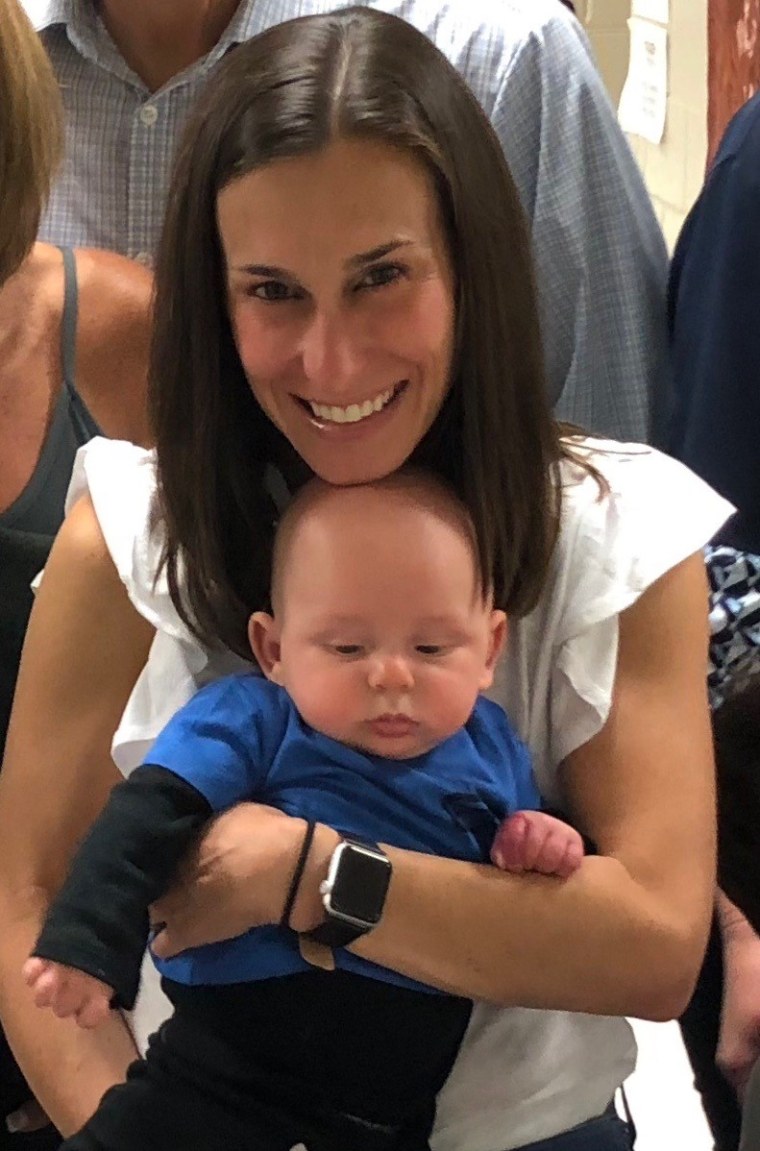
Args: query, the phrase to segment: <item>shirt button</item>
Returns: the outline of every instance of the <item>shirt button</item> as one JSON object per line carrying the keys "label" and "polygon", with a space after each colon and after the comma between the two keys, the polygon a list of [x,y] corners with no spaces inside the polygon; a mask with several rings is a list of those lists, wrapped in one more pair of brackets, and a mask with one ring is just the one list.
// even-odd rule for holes
{"label": "shirt button", "polygon": [[158,121],[158,110],[154,104],[147,104],[140,108],[139,114],[142,124],[147,127],[152,127]]}

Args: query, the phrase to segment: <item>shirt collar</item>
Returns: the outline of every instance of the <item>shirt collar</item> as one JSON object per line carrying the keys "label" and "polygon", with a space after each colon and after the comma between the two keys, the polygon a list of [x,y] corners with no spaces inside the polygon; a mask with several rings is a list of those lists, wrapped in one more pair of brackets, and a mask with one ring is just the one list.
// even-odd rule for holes
{"label": "shirt collar", "polygon": [[216,47],[211,52],[212,57],[216,52],[223,54],[231,47],[245,42],[260,30],[258,23],[254,21],[254,10],[257,5],[257,0],[241,0],[238,9],[222,35]]}

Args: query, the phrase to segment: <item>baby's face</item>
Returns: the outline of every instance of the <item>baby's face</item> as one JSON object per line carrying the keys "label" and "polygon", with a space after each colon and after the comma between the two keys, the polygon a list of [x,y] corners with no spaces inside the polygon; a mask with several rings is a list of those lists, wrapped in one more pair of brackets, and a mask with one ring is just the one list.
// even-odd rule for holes
{"label": "baby's face", "polygon": [[355,500],[343,490],[339,506],[300,525],[289,549],[277,613],[278,658],[270,675],[287,689],[302,717],[310,726],[339,741],[388,758],[405,759],[420,755],[450,736],[468,720],[479,692],[488,687],[504,639],[505,617],[482,598],[470,544],[460,529],[393,493],[357,488]]}

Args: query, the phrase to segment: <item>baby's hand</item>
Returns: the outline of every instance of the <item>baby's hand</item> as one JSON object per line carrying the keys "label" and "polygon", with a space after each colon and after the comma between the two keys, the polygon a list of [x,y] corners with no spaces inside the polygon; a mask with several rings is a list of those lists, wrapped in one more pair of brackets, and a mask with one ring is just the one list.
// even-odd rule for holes
{"label": "baby's hand", "polygon": [[30,957],[23,968],[24,979],[33,992],[35,1004],[39,1007],[50,1007],[59,1018],[74,1017],[79,1026],[86,1029],[94,1028],[103,1023],[110,1013],[113,991],[109,986],[92,976],[72,967],[36,957]]}
{"label": "baby's hand", "polygon": [[583,839],[577,831],[561,820],[544,812],[530,810],[515,812],[504,821],[498,831],[491,848],[491,860],[494,865],[504,870],[514,873],[529,871],[566,878],[572,874],[580,867],[584,854]]}

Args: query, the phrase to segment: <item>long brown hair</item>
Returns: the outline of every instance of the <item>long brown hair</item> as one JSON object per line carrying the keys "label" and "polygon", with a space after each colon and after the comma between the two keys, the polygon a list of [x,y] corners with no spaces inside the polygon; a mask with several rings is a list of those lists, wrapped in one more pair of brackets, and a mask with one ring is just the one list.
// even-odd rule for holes
{"label": "long brown hair", "polygon": [[157,262],[156,328],[151,377],[151,400],[159,463],[159,512],[166,530],[165,558],[172,595],[183,617],[201,638],[247,653],[246,618],[267,602],[275,514],[266,489],[266,466],[288,458],[288,448],[255,401],[236,352],[227,309],[225,269],[216,216],[216,196],[227,183],[275,160],[316,152],[338,137],[380,141],[413,154],[433,175],[457,284],[457,328],[451,387],[439,415],[412,459],[441,475],[464,500],[475,526],[482,572],[492,574],[496,604],[516,616],[526,613],[539,599],[558,528],[560,492],[555,469],[563,451],[546,397],[529,239],[518,196],[497,138],[479,104],[446,58],[420,33],[400,19],[361,7],[282,23],[234,50],[211,80],[186,131],[176,164],[168,213]]}
{"label": "long brown hair", "polygon": [[0,0],[0,184],[3,206],[0,222],[0,285],[15,272],[28,254],[36,238],[41,215],[48,197],[51,180],[62,151],[62,116],[58,86],[44,49],[18,0]]}

